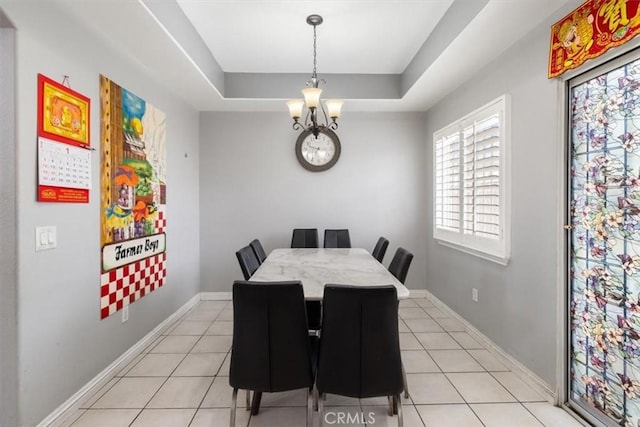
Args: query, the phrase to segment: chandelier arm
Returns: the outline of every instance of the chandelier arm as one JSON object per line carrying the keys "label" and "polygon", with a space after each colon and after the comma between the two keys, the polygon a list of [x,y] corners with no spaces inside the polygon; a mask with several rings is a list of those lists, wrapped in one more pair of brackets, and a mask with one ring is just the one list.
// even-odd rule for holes
{"label": "chandelier arm", "polygon": [[307,128],[308,128],[310,123],[309,120],[311,113],[311,112],[308,108],[307,111],[304,122],[304,127]]}
{"label": "chandelier arm", "polygon": [[324,124],[327,128],[328,127],[330,122],[325,109],[321,101],[320,103],[319,101],[320,107],[324,116]]}
{"label": "chandelier arm", "polygon": [[332,130],[337,130],[339,126],[338,125],[338,124],[335,120],[331,122],[327,127]]}

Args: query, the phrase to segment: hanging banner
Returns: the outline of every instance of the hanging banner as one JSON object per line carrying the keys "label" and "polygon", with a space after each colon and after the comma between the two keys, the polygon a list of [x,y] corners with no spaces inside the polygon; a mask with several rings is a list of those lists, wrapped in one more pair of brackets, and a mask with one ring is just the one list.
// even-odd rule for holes
{"label": "hanging banner", "polygon": [[90,142],[89,136],[90,132],[90,99],[66,86],[56,82],[42,74],[38,74],[38,135],[40,136],[78,146],[89,146]]}
{"label": "hanging banner", "polygon": [[101,244],[102,267],[100,301],[100,315],[103,319],[164,285],[166,274],[165,230],[166,226],[165,208],[166,204],[166,117],[164,113],[133,93],[123,88],[104,76],[100,76],[101,128]]}
{"label": "hanging banner", "polygon": [[640,2],[636,0],[589,0],[574,11],[552,26],[549,61],[548,77],[552,78],[560,75],[568,70],[576,68],[581,65],[587,60],[598,57],[614,47],[622,45],[640,33]]}
{"label": "hanging banner", "polygon": [[42,74],[38,74],[38,114],[37,118],[38,128],[38,177],[37,198],[38,202],[80,203],[88,203],[91,186],[90,110],[90,99],[68,87],[54,81]]}

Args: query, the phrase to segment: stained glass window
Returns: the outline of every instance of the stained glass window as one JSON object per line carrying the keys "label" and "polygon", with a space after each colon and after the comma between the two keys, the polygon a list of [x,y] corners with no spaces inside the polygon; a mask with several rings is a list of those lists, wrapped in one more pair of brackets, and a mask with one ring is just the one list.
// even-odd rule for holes
{"label": "stained glass window", "polygon": [[640,255],[640,61],[635,61],[575,85],[570,90],[571,205],[570,214],[574,229],[571,235],[570,292],[570,399],[590,412],[606,416],[617,425],[640,426]]}

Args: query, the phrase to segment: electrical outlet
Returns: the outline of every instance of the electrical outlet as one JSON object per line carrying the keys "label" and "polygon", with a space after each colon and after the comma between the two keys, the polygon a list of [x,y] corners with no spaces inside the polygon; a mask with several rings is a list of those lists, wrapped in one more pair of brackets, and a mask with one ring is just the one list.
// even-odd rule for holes
{"label": "electrical outlet", "polygon": [[122,310],[122,323],[124,323],[128,321],[129,317],[129,308],[128,306],[124,306]]}
{"label": "electrical outlet", "polygon": [[474,302],[478,302],[478,292],[477,288],[472,288],[472,299]]}

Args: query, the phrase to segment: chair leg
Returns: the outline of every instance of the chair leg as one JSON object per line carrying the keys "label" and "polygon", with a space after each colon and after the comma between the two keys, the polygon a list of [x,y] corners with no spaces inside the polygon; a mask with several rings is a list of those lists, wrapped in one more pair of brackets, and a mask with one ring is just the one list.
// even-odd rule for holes
{"label": "chair leg", "polygon": [[396,399],[397,399],[397,405],[398,423],[398,427],[403,427],[403,422],[402,403],[401,394],[399,394]]}
{"label": "chair leg", "polygon": [[314,396],[313,395],[314,399],[313,405],[314,404],[313,408],[317,413],[318,409],[318,400],[319,402],[318,395],[318,391],[314,384],[313,390]]}
{"label": "chair leg", "polygon": [[251,405],[251,415],[258,415],[260,407],[261,402],[262,392],[254,391],[253,393],[253,397]]}
{"label": "chair leg", "polygon": [[393,397],[391,396],[387,396],[388,398],[388,416],[392,417],[394,414],[394,413],[393,406],[394,408],[393,401]]}
{"label": "chair leg", "polygon": [[313,391],[313,387],[308,388],[307,409],[307,427],[312,427],[313,423],[313,411],[314,401],[313,397],[314,393]]}
{"label": "chair leg", "polygon": [[324,398],[326,396],[322,393],[319,393],[318,402],[319,423],[319,427],[323,427],[324,423],[323,422]]}
{"label": "chair leg", "polygon": [[245,403],[246,405],[246,409],[248,412],[251,408],[250,395],[250,390],[246,390],[246,399]]}
{"label": "chair leg", "polygon": [[401,363],[403,380],[404,382],[404,395],[405,399],[409,399],[410,395],[409,396],[408,384],[407,380],[406,373],[403,363]]}
{"label": "chair leg", "polygon": [[230,415],[230,427],[235,427],[236,411],[237,395],[238,389],[234,387],[232,394],[231,414]]}

